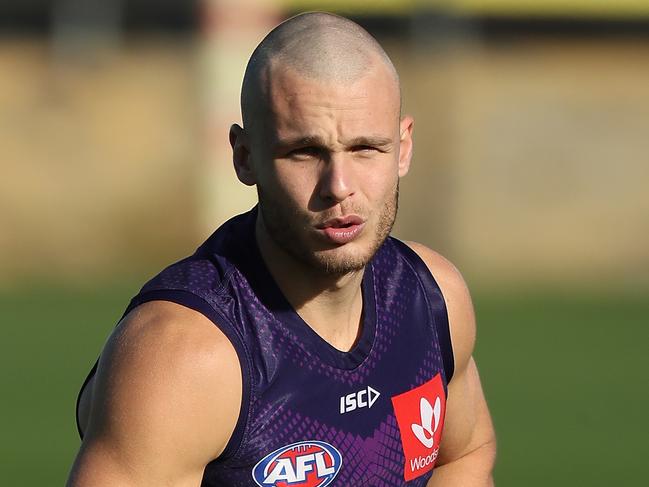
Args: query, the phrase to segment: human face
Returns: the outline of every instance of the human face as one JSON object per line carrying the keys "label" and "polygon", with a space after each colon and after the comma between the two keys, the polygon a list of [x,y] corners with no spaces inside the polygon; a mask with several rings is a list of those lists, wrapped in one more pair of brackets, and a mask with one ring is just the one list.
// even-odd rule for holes
{"label": "human face", "polygon": [[255,134],[251,134],[249,167],[252,181],[257,185],[261,223],[261,228],[276,245],[292,258],[328,274],[343,275],[363,268],[389,234],[396,216],[399,177],[407,172],[410,162],[412,121],[409,117],[399,120],[399,94],[397,82],[382,65],[374,66],[363,78],[348,84],[311,80],[290,69],[277,69],[271,73],[267,116]]}

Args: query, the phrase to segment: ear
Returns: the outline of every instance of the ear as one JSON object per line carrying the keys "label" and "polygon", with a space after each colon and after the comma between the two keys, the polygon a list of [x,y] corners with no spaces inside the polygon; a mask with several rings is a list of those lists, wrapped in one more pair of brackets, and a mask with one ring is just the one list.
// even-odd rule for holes
{"label": "ear", "polygon": [[245,185],[251,186],[256,184],[256,180],[251,163],[251,156],[249,139],[247,134],[244,129],[237,124],[233,124],[230,129],[229,134],[229,139],[233,154],[233,163],[238,179]]}
{"label": "ear", "polygon": [[403,177],[408,173],[412,156],[413,143],[412,134],[414,123],[413,117],[406,115],[401,119],[399,129],[400,131],[398,173],[399,177]]}

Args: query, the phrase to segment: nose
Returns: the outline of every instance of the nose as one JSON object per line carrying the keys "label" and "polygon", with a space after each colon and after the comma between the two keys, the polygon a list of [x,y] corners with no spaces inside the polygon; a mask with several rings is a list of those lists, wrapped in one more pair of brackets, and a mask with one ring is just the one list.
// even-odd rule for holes
{"label": "nose", "polygon": [[343,154],[338,153],[332,155],[327,161],[323,163],[323,168],[320,176],[319,187],[320,197],[325,201],[332,203],[340,203],[355,193],[355,179],[351,162],[345,158]]}

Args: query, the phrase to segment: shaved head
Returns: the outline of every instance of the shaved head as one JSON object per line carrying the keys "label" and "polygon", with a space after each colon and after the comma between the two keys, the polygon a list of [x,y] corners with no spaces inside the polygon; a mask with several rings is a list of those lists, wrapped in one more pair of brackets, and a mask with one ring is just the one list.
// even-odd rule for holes
{"label": "shaved head", "polygon": [[361,78],[371,71],[379,69],[385,70],[393,79],[396,96],[400,98],[398,75],[390,59],[378,42],[364,29],[352,21],[333,14],[322,12],[310,12],[293,17],[283,22],[270,32],[255,49],[246,68],[241,95],[241,106],[244,128],[250,130],[261,117],[266,109],[273,76],[277,71],[293,70],[305,78],[325,83],[346,84],[351,83]]}

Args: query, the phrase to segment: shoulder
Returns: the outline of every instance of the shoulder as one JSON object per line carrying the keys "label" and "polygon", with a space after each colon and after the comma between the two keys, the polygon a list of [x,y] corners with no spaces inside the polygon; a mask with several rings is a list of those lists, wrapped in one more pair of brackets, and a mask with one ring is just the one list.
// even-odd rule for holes
{"label": "shoulder", "polygon": [[203,315],[191,309],[167,301],[152,301],[136,307],[120,323],[108,340],[100,360],[94,388],[88,436],[105,434],[120,441],[139,442],[142,451],[155,450],[164,444],[174,444],[174,450],[187,451],[207,462],[219,455],[227,443],[237,421],[241,395],[241,370],[234,347],[221,331]]}
{"label": "shoulder", "polygon": [[125,341],[122,345],[129,346],[132,340],[143,345],[149,344],[164,347],[168,352],[178,355],[181,359],[187,354],[195,356],[203,351],[221,352],[229,348],[229,341],[209,319],[197,311],[173,302],[155,300],[141,304],[128,313],[118,325],[109,341]]}
{"label": "shoulder", "polygon": [[459,270],[448,260],[438,253],[419,243],[409,241],[405,243],[423,260],[440,288],[446,305],[449,321],[449,325],[455,363],[458,370],[464,369],[469,360],[473,351],[476,333],[475,318],[471,297],[467,286]]}
{"label": "shoulder", "polygon": [[138,306],[125,316],[108,340],[105,350],[115,356],[140,362],[144,365],[155,359],[156,368],[163,369],[170,366],[159,360],[165,358],[172,360],[175,367],[190,366],[186,373],[213,373],[223,367],[238,367],[238,360],[233,345],[218,327],[204,315],[190,308],[168,301],[150,301]]}

